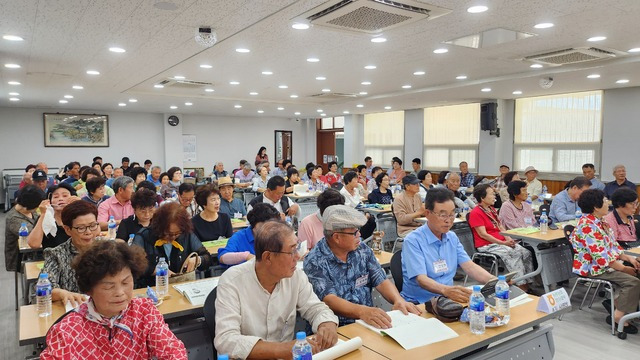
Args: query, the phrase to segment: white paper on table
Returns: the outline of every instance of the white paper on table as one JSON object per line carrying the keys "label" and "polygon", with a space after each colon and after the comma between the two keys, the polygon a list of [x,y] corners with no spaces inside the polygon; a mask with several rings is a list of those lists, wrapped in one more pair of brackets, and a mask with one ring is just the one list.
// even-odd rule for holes
{"label": "white paper on table", "polygon": [[173,285],[174,289],[184,296],[193,305],[203,305],[207,297],[212,290],[218,285],[219,279],[218,277],[205,280],[188,283],[177,284]]}
{"label": "white paper on table", "polygon": [[388,329],[378,329],[368,324],[361,320],[356,320],[357,323],[366,327],[382,335],[386,335],[391,337],[406,350],[457,337],[457,333],[436,318],[432,318],[428,319],[411,313],[407,315],[402,314],[399,310],[394,310],[386,313],[392,318],[392,328]]}
{"label": "white paper on table", "polygon": [[323,351],[313,355],[313,360],[330,360],[335,359],[342,356],[354,351],[358,349],[362,346],[362,341],[360,337],[356,337],[345,342],[344,340],[338,339],[338,342],[332,347]]}
{"label": "white paper on table", "polygon": [[524,304],[534,300],[525,293],[515,298],[510,300],[510,308]]}

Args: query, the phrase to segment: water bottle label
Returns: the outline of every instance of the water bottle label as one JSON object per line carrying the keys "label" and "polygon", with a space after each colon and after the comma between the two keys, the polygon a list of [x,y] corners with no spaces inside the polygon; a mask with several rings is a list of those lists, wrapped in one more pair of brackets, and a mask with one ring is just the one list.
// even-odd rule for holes
{"label": "water bottle label", "polygon": [[484,312],[485,305],[483,301],[476,301],[469,304],[470,309],[479,312]]}
{"label": "water bottle label", "polygon": [[24,230],[26,231],[21,231],[19,232],[19,236],[24,236],[24,237],[28,236],[28,231]]}
{"label": "water bottle label", "polygon": [[507,300],[509,299],[509,291],[507,288],[506,290],[498,291],[496,289],[495,297],[496,295],[496,298]]}
{"label": "water bottle label", "polygon": [[168,269],[156,269],[156,275],[159,276],[167,276],[168,274]]}
{"label": "water bottle label", "polygon": [[36,296],[40,297],[41,296],[47,296],[51,294],[51,287],[49,286],[45,286],[47,287],[37,287],[36,290]]}
{"label": "water bottle label", "polygon": [[312,360],[312,354],[310,353],[306,353],[304,354],[298,354],[293,357],[294,360]]}

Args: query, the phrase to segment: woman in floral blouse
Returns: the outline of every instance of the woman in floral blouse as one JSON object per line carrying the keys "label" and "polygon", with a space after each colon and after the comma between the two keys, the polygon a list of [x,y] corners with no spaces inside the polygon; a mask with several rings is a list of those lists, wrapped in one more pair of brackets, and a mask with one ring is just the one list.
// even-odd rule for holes
{"label": "woman in floral blouse", "polygon": [[[581,276],[610,281],[619,287],[617,300],[615,306],[614,318],[617,323],[623,315],[636,311],[640,300],[640,280],[638,276],[640,264],[635,258],[623,253],[622,249],[611,235],[612,233],[607,223],[602,219],[608,212],[608,206],[604,201],[605,194],[601,190],[590,189],[583,192],[578,200],[578,205],[581,209],[583,214],[570,238],[571,243],[575,251],[573,267],[573,272]],[[634,334],[639,330],[634,326],[625,322],[624,332]],[[611,315],[606,318],[607,324],[611,324]],[[626,261],[633,266],[625,266],[622,261]]]}

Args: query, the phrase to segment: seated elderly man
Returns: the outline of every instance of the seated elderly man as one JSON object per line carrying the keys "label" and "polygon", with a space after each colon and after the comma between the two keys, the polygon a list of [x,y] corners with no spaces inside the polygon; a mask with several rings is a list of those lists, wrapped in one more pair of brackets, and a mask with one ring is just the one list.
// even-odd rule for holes
{"label": "seated elderly man", "polygon": [[314,353],[321,351],[334,345],[337,341],[337,318],[325,303],[321,302],[315,294],[304,272],[295,266],[300,258],[297,249],[298,243],[293,229],[284,223],[269,220],[257,230],[255,238],[255,252],[256,258],[228,270],[221,276],[217,287],[216,312],[216,324],[214,344],[218,353],[228,354],[230,358],[241,359],[291,358],[291,350],[294,344],[294,329],[296,321],[296,311],[310,323],[315,335],[308,340]]}
{"label": "seated elderly man", "polygon": [[317,199],[318,212],[308,215],[300,222],[298,230],[298,238],[300,242],[307,241],[307,248],[312,249],[324,237],[322,219],[325,210],[329,207],[335,205],[345,205],[345,198],[339,191],[329,188],[320,194]]}
{"label": "seated elderly man", "polygon": [[178,199],[182,207],[186,210],[190,218],[200,213],[203,209],[195,202],[195,185],[187,183],[182,183],[178,188]]}
{"label": "seated elderly man", "polygon": [[622,187],[627,187],[635,191],[637,186],[626,178],[626,169],[624,165],[616,165],[613,170],[614,181],[607,183],[604,189],[605,196],[610,199],[614,191]]}
{"label": "seated elderly man", "polygon": [[234,176],[234,180],[236,184],[239,188],[246,188],[250,186],[252,182],[252,179],[257,175],[251,168],[251,166],[247,161],[239,171],[235,172]]}
{"label": "seated elderly man", "polygon": [[556,195],[551,205],[549,217],[551,218],[553,222],[560,222],[574,220],[575,218],[575,213],[580,209],[577,203],[578,199],[583,191],[587,190],[591,185],[590,181],[583,177],[576,177],[568,184],[566,189]]}
{"label": "seated elderly man", "polygon": [[225,170],[224,169],[224,164],[221,162],[217,162],[214,168],[213,174],[213,178],[218,180],[223,177],[227,177],[228,176],[228,172]]}
{"label": "seated elderly man", "polygon": [[283,178],[279,176],[273,176],[267,183],[267,189],[264,193],[253,198],[250,202],[247,210],[250,211],[255,204],[264,202],[273,206],[281,213],[283,218],[286,216],[293,216],[297,214],[300,209],[299,205],[295,203],[288,197],[284,196],[285,182]]}
{"label": "seated elderly man", "polygon": [[161,173],[161,167],[159,166],[152,166],[150,172],[147,176],[147,181],[151,182],[159,189],[162,185],[160,177]]}
{"label": "seated elderly man", "polygon": [[47,164],[43,162],[40,162],[36,164],[36,170],[42,170],[48,178],[47,188],[52,186],[55,185],[55,181],[53,176],[48,176],[49,169]]}
{"label": "seated elderly man", "polygon": [[220,208],[219,212],[229,215],[230,218],[241,218],[247,216],[247,211],[243,201],[234,197],[233,194],[234,185],[230,177],[222,177],[218,179],[218,186],[220,193],[221,197]]}
{"label": "seated elderly man", "polygon": [[475,176],[471,173],[468,170],[468,164],[465,160],[459,163],[460,174],[459,172],[461,186],[467,188],[471,188],[474,186]]}
{"label": "seated elderly man", "polygon": [[327,208],[323,215],[324,238],[313,249],[304,260],[304,271],[308,276],[316,294],[323,301],[339,316],[340,326],[352,323],[358,318],[375,327],[384,329],[392,327],[390,316],[383,310],[373,306],[371,291],[375,287],[389,303],[393,304],[393,308],[401,311],[405,314],[411,312],[420,315],[420,310],[413,304],[407,303],[400,295],[395,286],[387,277],[371,249],[360,240],[359,228],[365,224],[367,220],[360,212],[346,205],[334,205]]}
{"label": "seated elderly man", "polygon": [[118,178],[124,176],[124,172],[122,168],[116,168],[114,169],[113,170],[113,177],[109,179],[107,179],[106,186],[107,186],[113,189],[113,182]]}
{"label": "seated elderly man", "polygon": [[537,179],[538,171],[534,166],[528,166],[524,171],[526,179],[527,191],[527,195],[531,197],[531,200],[536,200],[541,195],[542,191],[542,183]]}
{"label": "seated elderly man", "polygon": [[113,181],[113,190],[115,195],[102,202],[98,208],[98,215],[97,220],[100,224],[101,230],[107,230],[107,223],[109,220],[110,216],[114,216],[115,221],[119,224],[121,220],[126,218],[134,214],[134,211],[130,201],[134,191],[133,189],[134,183],[133,179],[127,176],[122,176]]}
{"label": "seated elderly man", "polygon": [[585,163],[582,167],[583,176],[592,183],[591,184],[590,188],[594,189],[603,190],[603,192],[605,188],[605,184],[595,177],[595,165],[590,163]]}
{"label": "seated elderly man", "polygon": [[270,175],[273,176],[280,176],[284,178],[288,177],[287,176],[287,171],[284,166],[284,159],[280,159],[282,160],[278,160],[276,164],[277,165],[276,168],[273,169]]}
{"label": "seated elderly man", "polygon": [[417,177],[412,174],[402,177],[402,181],[405,191],[396,196],[393,202],[393,212],[397,222],[398,235],[403,236],[421,226],[422,224],[416,221],[415,219],[423,217],[425,208],[419,194],[420,186],[419,187],[420,182]]}
{"label": "seated elderly man", "polygon": [[425,200],[425,215],[428,222],[405,237],[402,253],[403,290],[401,294],[407,301],[417,304],[423,303],[435,296],[442,295],[459,302],[467,302],[472,291],[464,286],[453,286],[453,278],[459,265],[472,278],[481,283],[485,283],[494,277],[478,265],[471,261],[455,233],[450,230],[456,215],[453,192],[443,188],[435,188],[427,192]]}
{"label": "seated elderly man", "polygon": [[48,187],[48,179],[49,181],[47,174],[42,170],[35,170],[32,175],[32,179],[33,185],[34,185],[44,192],[46,192],[46,191]]}
{"label": "seated elderly man", "polygon": [[461,210],[465,207],[465,203],[469,208],[474,208],[476,204],[475,204],[473,200],[460,191],[460,176],[454,172],[449,172],[445,177],[445,187],[453,192],[455,197],[454,201],[457,209]]}

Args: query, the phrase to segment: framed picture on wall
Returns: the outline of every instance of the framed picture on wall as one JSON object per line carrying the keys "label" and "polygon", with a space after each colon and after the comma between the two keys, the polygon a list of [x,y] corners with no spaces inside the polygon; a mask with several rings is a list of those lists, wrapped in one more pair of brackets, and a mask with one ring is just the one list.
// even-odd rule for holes
{"label": "framed picture on wall", "polygon": [[84,114],[75,114],[43,113],[44,127],[44,143],[45,147],[109,147],[109,123],[107,115]]}

